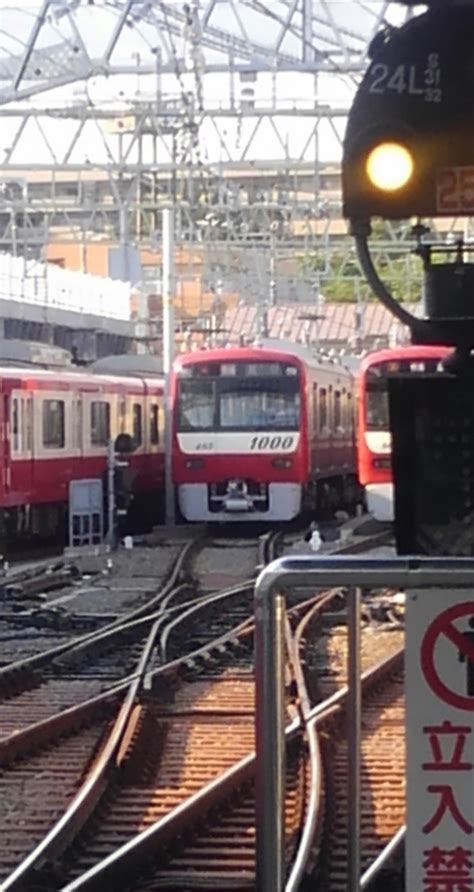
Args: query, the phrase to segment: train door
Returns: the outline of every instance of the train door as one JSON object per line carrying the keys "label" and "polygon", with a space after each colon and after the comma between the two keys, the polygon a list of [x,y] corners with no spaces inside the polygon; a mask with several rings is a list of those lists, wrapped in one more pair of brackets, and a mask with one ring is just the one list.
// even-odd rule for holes
{"label": "train door", "polygon": [[23,460],[24,476],[24,481],[28,488],[29,492],[29,504],[31,504],[33,497],[34,459],[33,448],[33,401],[32,394],[27,392],[23,391],[19,401],[21,438],[21,447]]}
{"label": "train door", "polygon": [[1,463],[2,461],[1,476],[2,488],[5,495],[9,493],[11,488],[11,475],[10,452],[10,394],[3,394],[2,401],[2,405],[3,415],[1,428],[2,432],[2,446]]}
{"label": "train door", "polygon": [[84,453],[83,414],[84,410],[83,403],[83,396],[81,392],[76,392],[73,396],[73,452],[75,465],[74,470],[73,479],[80,479],[83,475]]}
{"label": "train door", "polygon": [[318,457],[317,445],[318,439],[317,437],[318,431],[317,427],[319,414],[318,413],[318,384],[312,379],[311,386],[311,421],[308,425],[310,445],[310,478],[316,477]]}
{"label": "train door", "polygon": [[142,397],[138,395],[132,397],[132,436],[134,443],[135,454],[144,452],[144,401]]}
{"label": "train door", "polygon": [[131,434],[131,430],[129,428],[127,414],[127,407],[126,390],[122,385],[119,389],[117,397],[117,430],[116,428],[117,435],[122,434]]}
{"label": "train door", "polygon": [[20,503],[26,505],[31,505],[33,497],[33,439],[32,432],[33,417],[32,394],[20,388],[11,392],[8,397],[9,403],[9,437],[10,482],[12,491],[21,496]]}

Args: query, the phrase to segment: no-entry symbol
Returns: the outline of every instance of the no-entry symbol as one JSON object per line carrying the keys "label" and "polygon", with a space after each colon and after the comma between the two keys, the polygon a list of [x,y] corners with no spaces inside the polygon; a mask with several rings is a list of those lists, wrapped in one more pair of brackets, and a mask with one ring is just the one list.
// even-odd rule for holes
{"label": "no-entry symbol", "polygon": [[[453,707],[474,712],[474,601],[468,601],[451,606],[436,616],[427,629],[422,640],[420,657],[423,674],[432,691],[441,699]],[[436,660],[436,654],[444,640],[452,643],[451,656],[453,663],[465,664],[465,682],[460,690],[455,690],[444,682],[442,669]],[[442,659],[446,661],[446,650]],[[452,678],[452,672],[447,673]]]}

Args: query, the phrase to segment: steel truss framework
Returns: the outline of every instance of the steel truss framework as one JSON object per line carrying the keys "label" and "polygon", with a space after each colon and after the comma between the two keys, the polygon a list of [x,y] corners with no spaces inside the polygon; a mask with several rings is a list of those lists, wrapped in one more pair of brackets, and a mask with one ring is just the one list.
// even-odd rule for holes
{"label": "steel truss framework", "polygon": [[[85,240],[103,233],[125,246],[135,241],[155,248],[161,241],[159,208],[171,199],[177,207],[178,238],[191,249],[198,248],[208,285],[224,279],[229,289],[243,289],[248,296],[264,292],[272,298],[285,289],[287,260],[297,249],[320,257],[318,272],[308,275],[302,263],[303,297],[317,289],[321,274],[335,268],[330,256],[336,251],[341,275],[353,261],[350,242],[331,239],[341,212],[338,196],[321,188],[320,146],[329,140],[340,143],[345,122],[344,104],[322,100],[321,82],[349,85],[365,67],[367,42],[387,21],[413,14],[411,9],[380,0],[194,0],[187,4],[170,0],[46,0],[41,4],[22,11],[3,9],[0,42],[0,96],[3,136],[0,163],[0,249],[35,254],[60,228],[63,239]],[[300,74],[301,95],[291,100],[282,86],[282,72]],[[57,182],[69,172],[77,178],[77,191],[68,197]],[[225,98],[212,98],[217,73],[226,74]],[[49,185],[40,192],[28,173],[44,170]],[[85,85],[73,96],[63,88],[76,82]],[[260,79],[267,77],[266,95],[259,93]]]}
{"label": "steel truss framework", "polygon": [[98,74],[104,75],[167,72],[177,75],[197,68],[203,73],[207,71],[346,71],[352,73],[364,67],[367,41],[377,31],[393,5],[385,0],[352,0],[342,3],[331,0],[207,0],[182,3],[175,0],[44,0],[39,4],[26,3],[23,12],[13,7],[2,10],[2,45],[0,49],[0,97],[3,102],[10,102]]}

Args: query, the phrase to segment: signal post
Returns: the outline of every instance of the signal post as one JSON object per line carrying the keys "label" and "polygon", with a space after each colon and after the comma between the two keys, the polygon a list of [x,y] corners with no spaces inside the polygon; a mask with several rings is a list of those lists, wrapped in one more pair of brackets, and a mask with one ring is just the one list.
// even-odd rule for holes
{"label": "signal post", "polygon": [[174,320],[174,296],[175,280],[174,257],[174,209],[170,207],[163,210],[162,215],[162,291],[163,313],[163,352],[165,431],[165,521],[167,526],[175,526],[175,498],[172,480],[172,430],[171,373],[174,359],[175,343]]}
{"label": "signal post", "polygon": [[[441,373],[390,381],[389,396],[394,468],[395,526],[398,553],[450,557],[443,571],[445,588],[439,587],[434,573],[429,591],[416,588],[416,573],[408,572],[407,586],[406,639],[407,799],[406,892],[472,892],[474,886],[474,602],[471,574],[474,538],[474,245],[461,239],[449,246],[430,230],[431,218],[466,216],[474,214],[474,3],[470,0],[455,0],[445,3],[431,0],[425,13],[413,16],[400,28],[387,27],[372,40],[368,53],[370,64],[355,97],[348,119],[343,156],[343,207],[355,238],[361,268],[376,297],[410,330],[413,343],[446,345],[454,348]],[[424,314],[418,319],[395,299],[374,266],[370,252],[371,217],[397,221],[416,218],[412,229],[413,249],[424,269]],[[455,582],[463,567],[468,571],[460,588]],[[352,892],[362,887],[350,880],[347,888]]]}

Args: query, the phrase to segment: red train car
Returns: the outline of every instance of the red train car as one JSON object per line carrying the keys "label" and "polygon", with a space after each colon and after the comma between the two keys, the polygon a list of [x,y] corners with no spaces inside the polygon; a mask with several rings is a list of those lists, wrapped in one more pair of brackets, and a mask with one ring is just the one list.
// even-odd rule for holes
{"label": "red train car", "polygon": [[440,369],[442,361],[452,352],[452,348],[427,345],[412,345],[391,349],[386,349],[366,356],[361,364],[358,381],[357,442],[357,455],[359,483],[364,487],[367,507],[369,511],[378,521],[392,521],[394,517],[394,507],[388,396],[388,381],[391,376],[403,374],[422,374]]}
{"label": "red train car", "polygon": [[205,350],[180,356],[175,363],[172,379],[173,420],[172,472],[181,514],[189,521],[279,521],[293,519],[306,506],[336,505],[341,498],[354,492],[355,477],[353,376],[346,368],[318,357],[309,349],[295,344],[267,341],[260,346],[234,347]]}
{"label": "red train car", "polygon": [[87,371],[30,369],[7,367],[0,369],[0,446],[2,454],[0,468],[0,532],[7,537],[22,534],[52,534],[64,522],[68,498],[69,483],[73,480],[102,477],[106,469],[108,441],[121,433],[129,433],[133,438],[135,448],[130,458],[131,473],[136,510],[154,511],[164,489],[163,428],[163,382],[159,379],[95,374]]}

